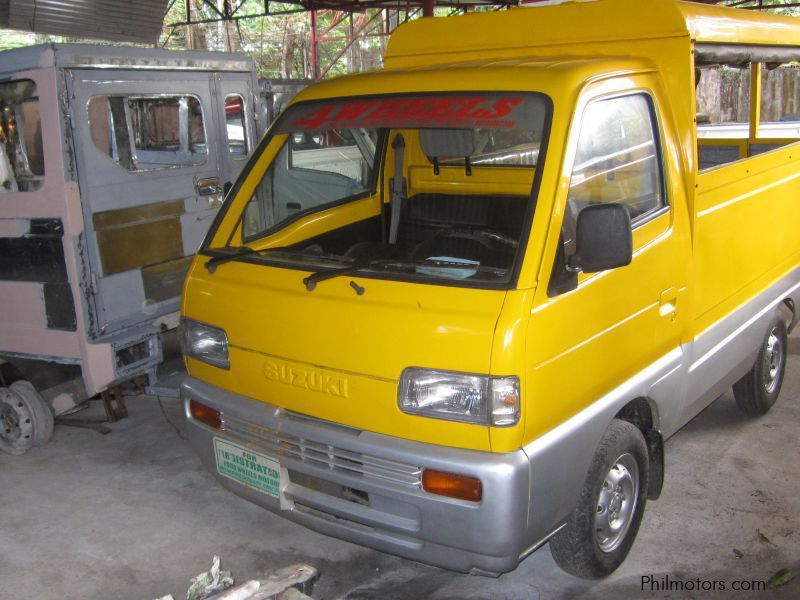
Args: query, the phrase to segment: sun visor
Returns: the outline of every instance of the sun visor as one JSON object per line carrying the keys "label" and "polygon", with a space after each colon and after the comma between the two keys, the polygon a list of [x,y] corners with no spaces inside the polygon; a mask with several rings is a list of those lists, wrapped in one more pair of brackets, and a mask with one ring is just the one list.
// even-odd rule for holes
{"label": "sun visor", "polygon": [[420,129],[420,142],[423,152],[429,157],[466,157],[471,156],[474,152],[474,137],[472,129]]}

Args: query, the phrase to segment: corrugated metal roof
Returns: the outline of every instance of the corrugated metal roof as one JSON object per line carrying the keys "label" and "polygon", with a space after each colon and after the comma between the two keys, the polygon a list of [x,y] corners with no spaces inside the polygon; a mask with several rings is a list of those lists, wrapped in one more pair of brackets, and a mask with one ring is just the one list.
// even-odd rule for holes
{"label": "corrugated metal roof", "polygon": [[[0,26],[41,33],[119,41],[154,43],[158,40],[167,6],[167,0],[0,0]],[[6,12],[3,5],[8,7]]]}

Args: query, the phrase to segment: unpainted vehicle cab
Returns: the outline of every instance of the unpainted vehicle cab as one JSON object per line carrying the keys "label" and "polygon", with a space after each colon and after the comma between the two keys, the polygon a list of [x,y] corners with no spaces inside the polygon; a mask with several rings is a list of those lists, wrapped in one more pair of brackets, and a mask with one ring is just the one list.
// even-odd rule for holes
{"label": "unpainted vehicle cab", "polygon": [[[190,442],[223,486],[271,510],[322,532],[410,558],[466,572],[498,575],[549,540],[558,565],[581,577],[601,577],[615,570],[631,549],[647,500],[658,498],[663,480],[663,441],[732,384],[745,411],[763,414],[777,398],[786,363],[786,332],[793,324],[800,279],[800,240],[787,229],[800,215],[792,190],[797,177],[797,137],[698,169],[698,135],[695,123],[695,69],[745,56],[754,65],[800,57],[800,27],[792,20],[665,0],[602,0],[445,19],[425,19],[399,28],[389,44],[384,71],[321,82],[301,93],[267,133],[216,219],[188,275],[183,301],[184,345],[189,376],[182,388]],[[776,24],[781,24],[781,49],[764,47]],[[743,236],[735,224],[747,221],[753,233]]]}
{"label": "unpainted vehicle cab", "polygon": [[181,289],[190,262],[221,203],[226,184],[234,180],[255,143],[256,86],[252,60],[240,55],[102,46],[54,44],[0,52],[0,397],[0,449],[17,454],[50,437],[54,414],[63,414],[93,395],[132,378],[145,375],[153,385],[181,367],[176,330]]}

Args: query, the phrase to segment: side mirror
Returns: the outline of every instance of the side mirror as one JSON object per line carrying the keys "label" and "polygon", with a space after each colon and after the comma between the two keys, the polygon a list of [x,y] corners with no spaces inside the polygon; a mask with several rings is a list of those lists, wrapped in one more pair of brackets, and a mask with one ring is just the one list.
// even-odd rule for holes
{"label": "side mirror", "polygon": [[589,206],[583,209],[578,216],[576,228],[576,252],[570,257],[569,264],[570,270],[588,273],[598,272],[630,264],[632,257],[632,229],[629,211],[623,204],[608,203]]}

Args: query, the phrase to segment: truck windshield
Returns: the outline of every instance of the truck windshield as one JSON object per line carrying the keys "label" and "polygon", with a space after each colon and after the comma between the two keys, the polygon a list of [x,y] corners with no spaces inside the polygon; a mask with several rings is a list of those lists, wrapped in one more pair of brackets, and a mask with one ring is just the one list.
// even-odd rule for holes
{"label": "truck windshield", "polygon": [[[237,219],[241,246],[205,249],[223,251],[216,263],[243,259],[324,273],[363,271],[373,277],[401,277],[499,284],[510,282],[532,213],[534,179],[541,166],[539,157],[548,122],[549,102],[543,95],[516,93],[464,93],[408,96],[361,97],[302,103],[289,108],[272,129],[273,142],[282,144]],[[338,210],[362,216],[357,221],[327,218],[334,226],[320,234],[318,225],[313,236],[302,236],[303,223]],[[281,248],[266,252],[266,240],[280,232]]]}

